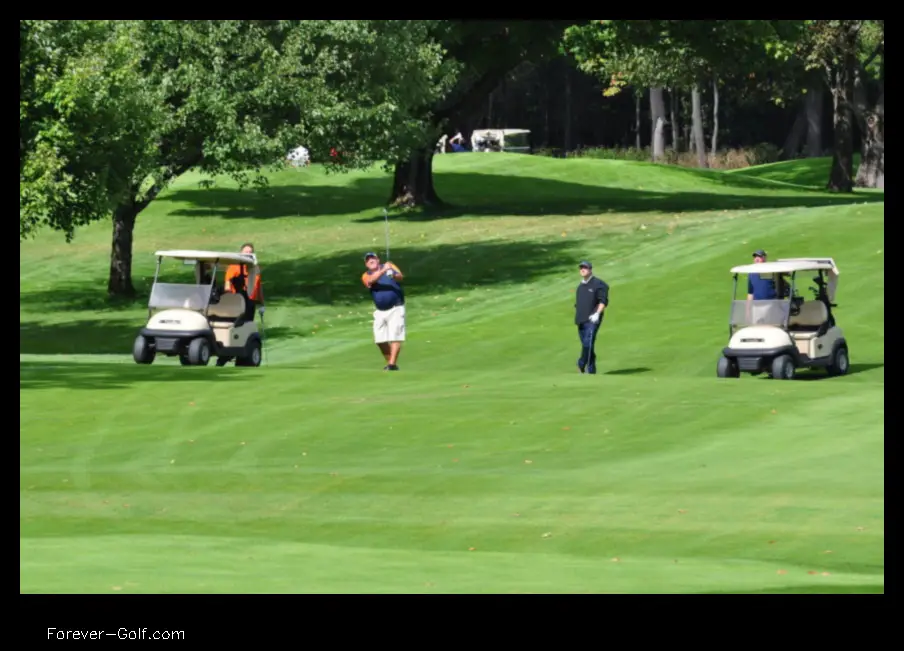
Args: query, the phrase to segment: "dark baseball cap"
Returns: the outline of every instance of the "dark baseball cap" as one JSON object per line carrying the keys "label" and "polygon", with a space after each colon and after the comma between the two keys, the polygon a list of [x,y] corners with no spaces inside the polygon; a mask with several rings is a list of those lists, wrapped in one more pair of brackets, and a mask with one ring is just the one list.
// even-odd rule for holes
{"label": "dark baseball cap", "polygon": [[364,255],[364,259],[365,261],[371,258],[379,258],[379,257],[376,253],[372,252],[369,252]]}
{"label": "dark baseball cap", "polygon": [[589,268],[587,269],[592,269],[592,264],[588,261],[584,260],[579,263],[579,268],[584,267]]}
{"label": "dark baseball cap", "polygon": [[754,257],[766,257],[766,254],[767,255],[765,251],[761,249],[757,249],[759,250],[754,251],[752,255]]}

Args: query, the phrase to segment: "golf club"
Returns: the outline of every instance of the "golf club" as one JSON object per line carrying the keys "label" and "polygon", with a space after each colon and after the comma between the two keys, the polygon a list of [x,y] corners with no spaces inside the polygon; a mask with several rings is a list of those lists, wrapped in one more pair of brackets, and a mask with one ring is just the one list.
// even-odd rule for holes
{"label": "golf club", "polygon": [[265,330],[265,323],[264,314],[260,312],[261,326],[261,340],[263,355],[264,364],[267,365],[267,350]]}
{"label": "golf club", "polygon": [[385,262],[388,262],[390,258],[390,239],[389,226],[388,211],[384,208],[385,231],[386,247],[386,257]]}

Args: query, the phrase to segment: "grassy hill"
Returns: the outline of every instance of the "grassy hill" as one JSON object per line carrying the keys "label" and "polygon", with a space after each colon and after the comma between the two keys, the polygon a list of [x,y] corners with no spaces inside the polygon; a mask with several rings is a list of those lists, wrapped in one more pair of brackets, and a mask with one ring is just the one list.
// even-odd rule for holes
{"label": "grassy hill", "polygon": [[[20,245],[20,590],[78,592],[621,592],[884,591],[884,193],[867,191],[843,198],[822,192],[811,180],[827,174],[827,160],[795,161],[730,173],[617,161],[463,154],[436,158],[437,190],[454,207],[441,212],[391,214],[391,258],[407,275],[409,337],[399,361],[402,372],[387,374],[371,338],[369,301],[359,281],[364,251],[385,249],[382,210],[391,184],[382,171],[327,175],[318,167],[274,173],[268,192],[240,191],[225,180],[204,191],[193,174],[185,176],[138,218],[134,259],[138,302],[112,304],[105,299],[110,224],[85,227],[72,245],[52,233]],[[726,336],[731,266],[748,260],[756,247],[776,257],[831,255],[841,268],[837,315],[850,345],[852,371],[847,377],[783,382],[760,378],[717,380],[714,366]],[[183,368],[168,359],[143,368],[130,361],[131,342],[144,321],[156,249],[169,248],[235,249],[248,239],[257,245],[268,303],[265,365],[259,369]],[[611,305],[599,337],[600,376],[576,373],[578,346],[571,310],[579,260],[587,258],[612,288]]]}

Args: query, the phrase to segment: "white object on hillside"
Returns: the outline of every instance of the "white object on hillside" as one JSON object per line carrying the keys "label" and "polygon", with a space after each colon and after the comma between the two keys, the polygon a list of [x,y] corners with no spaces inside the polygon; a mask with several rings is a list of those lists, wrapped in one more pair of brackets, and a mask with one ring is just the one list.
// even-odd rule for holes
{"label": "white object on hillside", "polygon": [[310,161],[309,151],[303,146],[299,146],[288,154],[286,159],[289,164],[296,167],[309,165]]}

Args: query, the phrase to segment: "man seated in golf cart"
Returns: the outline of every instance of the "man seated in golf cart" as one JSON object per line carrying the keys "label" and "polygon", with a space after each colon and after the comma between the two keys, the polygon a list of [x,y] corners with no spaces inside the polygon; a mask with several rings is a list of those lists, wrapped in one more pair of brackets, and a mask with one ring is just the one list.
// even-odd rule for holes
{"label": "man seated in golf cart", "polygon": [[[245,321],[253,321],[255,317],[255,307],[259,302],[260,306],[259,311],[262,315],[265,309],[261,286],[261,275],[259,270],[255,275],[253,287],[249,294],[247,285],[249,273],[245,265],[232,264],[226,270],[224,287],[226,291],[240,294],[245,298],[246,310],[244,317]],[[243,254],[254,254],[253,244],[246,242],[239,251]]]}

